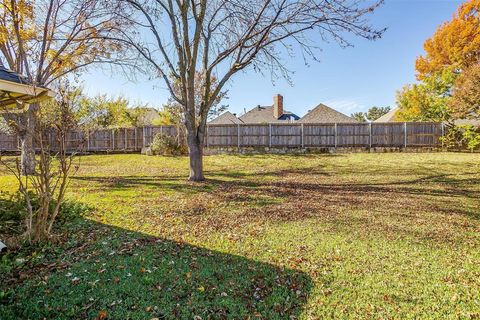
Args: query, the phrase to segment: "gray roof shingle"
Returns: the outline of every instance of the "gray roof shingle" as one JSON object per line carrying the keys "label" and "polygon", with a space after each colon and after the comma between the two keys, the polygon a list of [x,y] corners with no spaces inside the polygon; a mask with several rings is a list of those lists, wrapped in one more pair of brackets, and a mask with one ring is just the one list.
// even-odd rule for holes
{"label": "gray roof shingle", "polygon": [[284,111],[283,115],[278,119],[274,117],[273,106],[257,106],[238,118],[244,123],[250,124],[271,123],[275,123],[290,122],[298,120],[299,118],[297,115],[289,111]]}
{"label": "gray roof shingle", "polygon": [[1,64],[0,65],[0,80],[1,80],[22,84],[29,84],[29,81],[24,77],[6,68]]}
{"label": "gray roof shingle", "polygon": [[209,122],[207,123],[210,124],[239,124],[244,123],[239,119],[235,116],[235,115],[228,111],[225,112]]}
{"label": "gray roof shingle", "polygon": [[[387,122],[404,122],[402,121],[397,120],[397,114],[400,110],[400,108],[396,107],[386,114],[374,121],[374,122],[378,123]],[[471,125],[475,127],[480,127],[480,119],[458,119],[454,120],[454,125]]]}
{"label": "gray roof shingle", "polygon": [[377,120],[373,121],[374,122],[380,122],[378,123],[385,122],[396,122],[396,115],[400,108],[396,107],[394,108],[384,115],[378,118]]}
{"label": "gray roof shingle", "polygon": [[354,119],[323,104],[320,104],[312,110],[311,110],[303,117],[298,121],[301,123],[357,123],[358,121]]}

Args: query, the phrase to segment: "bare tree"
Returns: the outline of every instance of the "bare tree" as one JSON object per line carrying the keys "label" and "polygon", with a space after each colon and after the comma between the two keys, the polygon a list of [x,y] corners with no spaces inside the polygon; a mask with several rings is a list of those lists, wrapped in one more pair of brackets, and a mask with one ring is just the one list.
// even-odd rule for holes
{"label": "bare tree", "polygon": [[[110,1],[102,0],[0,0],[0,61],[14,71],[25,76],[30,83],[36,86],[48,86],[65,76],[79,71],[93,63],[108,61],[115,63],[110,57],[111,52],[120,50],[118,42],[106,41],[115,29],[115,18],[109,5]],[[33,144],[33,135],[36,120],[34,115],[38,108],[38,104],[31,104],[18,122],[22,149],[22,167],[25,174],[32,174],[35,169],[35,156]]]}
{"label": "bare tree", "polygon": [[[203,145],[207,118],[209,110],[226,84],[234,74],[249,67],[260,72],[269,72],[274,76],[282,76],[288,79],[289,71],[283,62],[282,57],[292,57],[295,52],[301,52],[304,59],[312,58],[316,61],[318,43],[332,39],[343,46],[350,46],[349,41],[345,37],[348,33],[371,40],[379,38],[385,30],[376,30],[367,25],[366,15],[372,13],[383,1],[368,5],[363,5],[361,0],[117,0],[122,7],[118,14],[125,20],[118,42],[130,45],[144,61],[154,76],[162,78],[171,95],[183,108],[190,158],[190,180],[197,181],[203,180]],[[195,90],[196,72],[202,73],[205,83],[200,101],[195,101]],[[219,79],[214,85],[211,80],[214,74]],[[182,90],[174,90],[177,82]]]}

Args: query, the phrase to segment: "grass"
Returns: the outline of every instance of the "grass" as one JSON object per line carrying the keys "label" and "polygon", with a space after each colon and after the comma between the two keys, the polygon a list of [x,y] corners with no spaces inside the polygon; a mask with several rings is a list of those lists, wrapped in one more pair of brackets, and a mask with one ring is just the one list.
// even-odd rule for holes
{"label": "grass", "polygon": [[[418,153],[359,154],[334,155],[294,155],[210,156],[205,159],[207,181],[200,184],[185,182],[188,159],[134,155],[99,155],[83,157],[80,169],[73,179],[68,199],[89,208],[88,212],[57,230],[60,245],[26,249],[3,261],[1,279],[7,286],[0,294],[0,314],[2,319],[29,318],[167,319],[246,318],[282,319],[294,318],[307,319],[340,318],[368,319],[375,318],[456,318],[472,319],[480,316],[480,154]],[[0,192],[14,192],[14,178],[0,170]]]}

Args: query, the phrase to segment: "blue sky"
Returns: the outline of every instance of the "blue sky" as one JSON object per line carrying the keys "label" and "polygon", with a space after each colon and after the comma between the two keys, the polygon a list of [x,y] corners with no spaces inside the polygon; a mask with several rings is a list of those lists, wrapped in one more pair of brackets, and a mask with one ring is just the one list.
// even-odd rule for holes
{"label": "blue sky", "polygon": [[[423,42],[432,35],[440,24],[450,19],[461,1],[445,0],[386,0],[386,4],[373,14],[371,21],[374,26],[388,28],[383,38],[373,43],[362,39],[353,39],[354,47],[342,49],[335,43],[320,43],[323,50],[319,55],[320,63],[313,62],[307,67],[301,58],[285,60],[287,67],[295,72],[292,86],[282,79],[276,80],[274,85],[268,75],[264,77],[251,71],[235,75],[228,88],[228,99],[224,103],[228,104],[231,112],[239,114],[257,105],[271,105],[273,94],[280,93],[284,96],[285,108],[301,116],[319,103],[323,103],[347,114],[357,111],[365,111],[372,106],[395,106],[395,93],[404,85],[415,81],[414,63],[416,58],[423,53]],[[122,95],[136,101],[147,103],[159,109],[169,96],[161,82],[143,80],[132,83],[120,75],[96,69],[82,76],[85,91],[91,95],[103,93],[113,96]]]}

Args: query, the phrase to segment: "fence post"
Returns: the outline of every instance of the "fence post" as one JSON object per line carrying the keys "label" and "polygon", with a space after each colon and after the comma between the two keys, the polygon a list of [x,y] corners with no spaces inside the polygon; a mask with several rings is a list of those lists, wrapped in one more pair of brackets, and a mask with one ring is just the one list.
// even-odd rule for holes
{"label": "fence post", "polygon": [[239,152],[240,150],[240,124],[237,124],[237,146]]}
{"label": "fence post", "polygon": [[137,127],[135,127],[134,132],[134,140],[135,138],[134,146],[135,152],[138,148],[137,133]]}
{"label": "fence post", "polygon": [[207,123],[206,128],[206,138],[205,136],[206,142],[206,146],[208,150],[209,146],[209,126]]}
{"label": "fence post", "polygon": [[441,126],[441,146],[443,152],[444,146],[444,141],[445,129],[445,125],[442,121]]}
{"label": "fence post", "polygon": [[52,144],[52,137],[50,129],[48,132],[48,143],[51,148],[53,147]]}
{"label": "fence post", "polygon": [[372,124],[370,121],[369,126],[369,149],[371,149],[372,145]]}
{"label": "fence post", "polygon": [[270,122],[269,127],[269,148],[273,147],[272,146],[272,125]]}
{"label": "fence post", "polygon": [[334,126],[334,147],[336,150],[337,146],[337,123],[335,123]]}
{"label": "fence post", "polygon": [[301,146],[303,150],[304,147],[304,125],[302,122],[301,127]]}
{"label": "fence post", "polygon": [[408,123],[404,122],[404,148],[407,148],[407,124]]}
{"label": "fence post", "polygon": [[91,150],[90,149],[90,132],[91,131],[87,130],[87,151]]}
{"label": "fence post", "polygon": [[127,136],[127,128],[124,128],[124,150],[127,150],[128,141]]}
{"label": "fence post", "polygon": [[115,129],[112,129],[112,150],[115,150]]}

